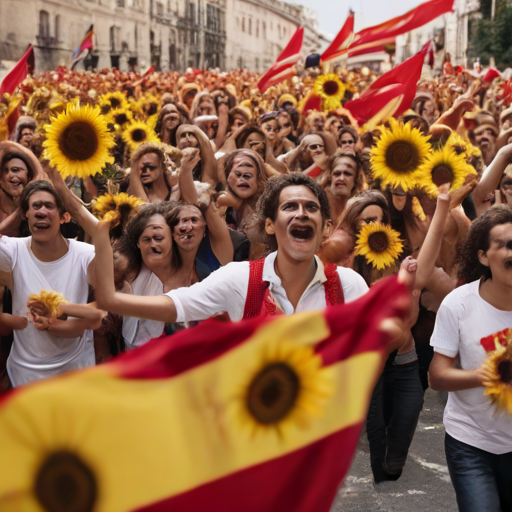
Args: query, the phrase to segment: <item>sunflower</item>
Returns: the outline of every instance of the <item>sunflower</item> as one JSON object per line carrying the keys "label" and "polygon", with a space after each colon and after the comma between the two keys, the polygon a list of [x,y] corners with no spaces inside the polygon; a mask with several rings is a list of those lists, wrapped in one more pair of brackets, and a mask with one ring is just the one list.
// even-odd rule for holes
{"label": "sunflower", "polygon": [[117,129],[124,129],[125,125],[132,122],[133,116],[130,110],[123,108],[119,108],[117,109],[113,109],[108,116],[108,123],[113,125]]}
{"label": "sunflower", "polygon": [[382,134],[376,146],[371,149],[371,162],[373,179],[381,179],[383,188],[389,185],[395,188],[402,187],[405,192],[414,188],[419,178],[419,169],[426,159],[431,148],[427,138],[416,128],[412,128],[409,123],[403,124],[392,118],[389,121],[390,127],[382,130]]}
{"label": "sunflower", "polygon": [[474,156],[479,157],[482,155],[480,149],[464,139],[456,132],[452,132],[445,145],[454,149],[457,154],[463,155],[466,160]]}
{"label": "sunflower", "polygon": [[48,291],[43,290],[38,294],[31,294],[28,298],[27,303],[27,307],[36,302],[41,304],[44,308],[48,317],[55,317],[59,316],[59,306],[68,302],[64,297],[63,294],[52,290]]}
{"label": "sunflower", "polygon": [[273,430],[281,437],[295,426],[301,428],[306,427],[312,418],[319,416],[323,411],[325,403],[332,393],[333,385],[330,368],[322,368],[322,358],[315,354],[311,346],[296,346],[290,343],[269,343],[262,349],[260,361],[250,377],[242,387],[242,391],[237,398],[239,420],[255,436],[264,431]]}
{"label": "sunflower", "polygon": [[364,256],[367,261],[374,267],[381,270],[392,265],[396,259],[403,252],[403,244],[399,237],[399,233],[394,230],[388,225],[376,223],[372,223],[363,226],[359,234],[355,250],[355,254]]}
{"label": "sunflower", "polygon": [[111,223],[111,229],[119,225],[124,225],[126,221],[130,218],[132,214],[136,212],[137,208],[146,203],[134,196],[129,195],[125,193],[113,194],[108,193],[108,194],[103,195],[92,201],[93,213],[98,219],[112,222]]}
{"label": "sunflower", "polygon": [[81,106],[79,102],[68,103],[65,111],[52,119],[50,124],[45,126],[46,134],[46,141],[42,144],[45,148],[45,157],[50,160],[50,164],[58,169],[63,178],[70,176],[77,176],[81,178],[96,174],[108,162],[113,162],[113,158],[109,154],[109,149],[113,147],[114,143],[113,137],[109,134],[107,125],[98,107],[87,105]]}
{"label": "sunflower", "polygon": [[339,107],[341,107],[341,100],[343,99],[345,91],[345,86],[337,75],[331,73],[329,74],[321,75],[316,80],[313,87],[314,93],[323,99],[324,110],[334,110]]}
{"label": "sunflower", "polygon": [[434,152],[428,156],[425,162],[420,169],[420,186],[426,190],[431,196],[437,196],[439,186],[446,183],[450,183],[450,190],[455,190],[464,184],[467,176],[471,174],[477,174],[473,166],[467,163],[463,155],[458,155],[453,147],[445,145],[443,149]]}
{"label": "sunflower", "polygon": [[147,94],[140,100],[143,107],[144,113],[145,111],[146,116],[150,117],[155,114],[159,112],[160,108],[160,102],[158,98],[152,94]]}
{"label": "sunflower", "polygon": [[507,345],[503,345],[496,340],[496,348],[487,358],[484,364],[487,371],[488,380],[484,382],[485,389],[484,394],[490,397],[492,404],[500,411],[505,411],[512,415],[512,341],[509,336]]}
{"label": "sunflower", "polygon": [[142,144],[149,142],[154,142],[158,143],[160,142],[153,129],[149,128],[146,123],[140,122],[131,122],[126,128],[123,133],[123,138],[133,152]]}
{"label": "sunflower", "polygon": [[100,105],[105,106],[105,111],[108,104],[111,108],[104,112],[102,107],[102,113],[107,114],[112,110],[120,108],[124,109],[128,107],[128,102],[126,96],[122,93],[118,91],[114,92],[105,94],[100,97]]}

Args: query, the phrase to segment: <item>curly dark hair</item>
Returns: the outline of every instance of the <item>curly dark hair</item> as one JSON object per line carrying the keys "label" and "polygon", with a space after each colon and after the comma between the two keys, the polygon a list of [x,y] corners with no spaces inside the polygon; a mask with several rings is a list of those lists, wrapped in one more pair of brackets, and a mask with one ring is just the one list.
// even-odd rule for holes
{"label": "curly dark hair", "polygon": [[268,235],[265,231],[265,223],[267,218],[275,221],[277,216],[280,194],[283,189],[290,186],[305,186],[315,195],[319,202],[323,221],[323,224],[330,219],[330,207],[327,195],[322,187],[310,177],[299,172],[291,172],[293,173],[277,176],[268,180],[265,188],[256,206],[259,230],[265,237],[268,248],[271,252],[277,250],[277,241],[275,235]]}
{"label": "curly dark hair", "polygon": [[14,159],[19,159],[24,163],[27,168],[28,174],[28,181],[32,181],[34,177],[35,173],[32,165],[28,158],[24,154],[20,152],[14,151],[5,153],[3,157],[0,166],[1,172],[5,171],[5,167],[8,162]]}
{"label": "curly dark hair", "polygon": [[492,278],[491,268],[480,263],[478,255],[479,251],[486,252],[490,247],[490,232],[494,226],[505,224],[512,223],[512,209],[504,205],[495,205],[473,221],[465,238],[458,248],[456,262],[458,265],[458,277],[466,283],[472,282],[481,278],[485,281]]}

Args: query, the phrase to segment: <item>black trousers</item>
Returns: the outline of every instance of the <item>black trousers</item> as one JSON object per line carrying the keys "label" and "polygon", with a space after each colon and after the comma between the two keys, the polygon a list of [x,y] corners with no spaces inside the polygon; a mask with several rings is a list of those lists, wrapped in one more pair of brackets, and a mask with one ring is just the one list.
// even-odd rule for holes
{"label": "black trousers", "polygon": [[370,447],[371,466],[376,483],[383,480],[398,479],[405,464],[409,448],[412,441],[422,407],[424,394],[419,375],[418,362],[414,362],[402,365],[387,364],[373,392],[367,420],[367,435]]}

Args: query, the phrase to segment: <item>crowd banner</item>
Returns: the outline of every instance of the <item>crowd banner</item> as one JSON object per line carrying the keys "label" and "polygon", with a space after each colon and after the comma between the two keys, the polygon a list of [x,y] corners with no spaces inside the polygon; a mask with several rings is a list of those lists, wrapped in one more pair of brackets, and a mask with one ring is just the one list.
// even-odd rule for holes
{"label": "crowd banner", "polygon": [[432,43],[428,41],[424,46],[422,50],[380,77],[364,91],[359,98],[345,103],[344,107],[351,112],[360,127],[372,120],[375,125],[384,122],[390,117],[400,115],[410,107],[416,93],[416,86],[421,76],[422,68],[427,54]]}
{"label": "crowd banner", "polygon": [[401,16],[389,20],[379,25],[364,29],[354,35],[354,39],[348,49],[349,56],[352,56],[379,51],[386,45],[394,44],[396,37],[426,24],[445,13],[453,11],[454,0],[430,0],[423,3]]}
{"label": "crowd banner", "polygon": [[349,15],[346,20],[342,28],[330,45],[324,52],[321,57],[322,62],[326,62],[346,54],[347,50],[354,38],[354,12],[350,11]]}
{"label": "crowd banner", "polygon": [[261,93],[263,93],[270,87],[275,85],[296,74],[295,66],[302,56],[302,51],[304,32],[304,28],[299,26],[283,51],[278,57],[276,61],[271,67],[263,76],[258,83],[258,87]]}
{"label": "crowd banner", "polygon": [[81,43],[79,48],[73,52],[73,62],[70,69],[73,70],[76,66],[93,48],[94,26],[93,23],[89,28]]}
{"label": "crowd banner", "polygon": [[289,316],[255,319],[234,323],[213,319],[169,337],[156,339],[103,365],[27,385],[0,396],[0,510],[79,510],[100,512],[155,511],[218,512],[328,512],[340,484],[350,464],[365,419],[372,391],[383,366],[389,335],[378,328],[384,319],[407,316],[411,292],[393,276],[379,282],[365,295],[352,303]]}
{"label": "crowd banner", "polygon": [[30,44],[26,52],[13,68],[4,78],[0,86],[0,99],[5,93],[12,94],[21,83],[25,79],[29,73],[33,73],[34,69],[34,47]]}

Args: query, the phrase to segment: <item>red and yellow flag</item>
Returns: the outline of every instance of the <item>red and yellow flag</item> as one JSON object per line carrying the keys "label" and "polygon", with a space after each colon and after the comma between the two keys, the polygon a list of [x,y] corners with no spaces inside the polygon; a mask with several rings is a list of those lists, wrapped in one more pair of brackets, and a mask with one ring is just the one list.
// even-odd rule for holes
{"label": "red and yellow flag", "polygon": [[393,277],[377,284],[367,295],[350,304],[271,320],[257,319],[236,323],[208,321],[195,328],[164,339],[158,339],[107,364],[30,385],[0,397],[0,510],[20,512],[73,510],[101,512],[154,511],[199,512],[317,512],[328,511],[351,460],[366,415],[370,396],[382,365],[388,336],[377,329],[383,319],[407,314],[408,290]]}

